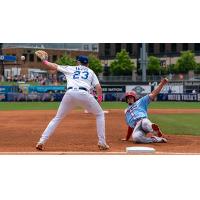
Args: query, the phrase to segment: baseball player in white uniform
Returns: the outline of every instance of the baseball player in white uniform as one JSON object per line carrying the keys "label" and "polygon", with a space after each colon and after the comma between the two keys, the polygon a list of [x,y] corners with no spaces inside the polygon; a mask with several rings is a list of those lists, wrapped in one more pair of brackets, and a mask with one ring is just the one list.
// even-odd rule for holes
{"label": "baseball player in white uniform", "polygon": [[[100,150],[106,150],[110,147],[106,144],[105,133],[105,120],[104,113],[100,105],[102,98],[102,89],[97,77],[93,71],[89,68],[88,59],[86,56],[78,56],[78,60],[81,64],[77,66],[61,66],[47,61],[48,55],[46,52],[40,50],[35,52],[35,53],[42,61],[44,65],[47,68],[51,70],[57,70],[65,74],[67,81],[67,90],[61,102],[56,115],[50,122],[47,127],[44,131],[39,141],[36,146],[36,150],[44,150],[44,145],[48,139],[53,133],[58,125],[65,116],[69,114],[69,113],[74,107],[79,106],[83,107],[96,116],[96,121],[98,140],[98,146]],[[95,99],[89,92],[91,87],[95,87],[97,92],[98,98],[98,103]]]}

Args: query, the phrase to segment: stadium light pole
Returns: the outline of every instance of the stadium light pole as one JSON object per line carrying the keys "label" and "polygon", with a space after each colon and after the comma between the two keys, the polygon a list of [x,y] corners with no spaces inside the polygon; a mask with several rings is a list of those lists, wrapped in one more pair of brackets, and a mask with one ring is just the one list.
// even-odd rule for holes
{"label": "stadium light pole", "polygon": [[140,58],[141,62],[142,74],[142,82],[146,82],[146,75],[147,63],[147,59],[146,44],[144,43],[142,43],[142,48],[140,50]]}

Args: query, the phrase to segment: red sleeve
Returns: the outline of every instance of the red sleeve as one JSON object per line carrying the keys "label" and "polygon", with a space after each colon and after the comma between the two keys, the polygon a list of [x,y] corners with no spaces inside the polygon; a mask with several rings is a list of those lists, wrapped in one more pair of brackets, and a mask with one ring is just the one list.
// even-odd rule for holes
{"label": "red sleeve", "polygon": [[131,135],[132,135],[133,129],[133,127],[132,129],[129,125],[128,127],[126,139],[128,141]]}

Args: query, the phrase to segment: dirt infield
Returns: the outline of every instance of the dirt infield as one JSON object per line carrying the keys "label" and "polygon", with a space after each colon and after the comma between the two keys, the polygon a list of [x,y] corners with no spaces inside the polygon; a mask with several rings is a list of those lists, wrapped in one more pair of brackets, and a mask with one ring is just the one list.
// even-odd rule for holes
{"label": "dirt infield", "polygon": [[[35,145],[43,131],[56,112],[55,110],[51,111],[0,111],[0,153],[13,153],[18,152],[19,154],[25,152],[36,153]],[[97,146],[97,139],[95,118],[93,115],[84,113],[80,110],[76,110],[63,120],[47,143],[45,151],[46,153],[57,152],[71,152],[71,154],[78,152],[85,154],[83,152],[99,153]],[[149,144],[143,145],[135,144],[130,141],[126,142],[123,142],[119,139],[125,136],[127,127],[124,121],[124,117],[123,110],[110,110],[108,114],[105,114],[106,118],[106,133],[107,141],[111,148],[108,153],[118,152],[118,154],[125,153],[125,148],[128,146],[146,146],[155,148],[157,153],[163,154],[186,153],[184,154],[200,153],[200,136],[178,136],[166,134],[169,143],[159,144]],[[200,109],[185,110],[181,109],[150,109],[148,113],[200,113]]]}

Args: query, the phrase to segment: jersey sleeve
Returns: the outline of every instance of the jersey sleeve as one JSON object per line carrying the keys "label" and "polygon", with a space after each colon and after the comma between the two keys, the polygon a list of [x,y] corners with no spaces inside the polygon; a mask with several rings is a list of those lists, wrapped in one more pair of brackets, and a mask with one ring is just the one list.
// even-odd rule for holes
{"label": "jersey sleeve", "polygon": [[69,73],[68,70],[68,66],[66,66],[58,65],[58,66],[57,70],[65,74]]}
{"label": "jersey sleeve", "polygon": [[92,80],[92,86],[95,87],[98,83],[99,85],[99,81],[95,73],[93,71]]}
{"label": "jersey sleeve", "polygon": [[148,96],[150,95],[147,95],[143,97],[139,100],[139,101],[140,106],[144,107],[147,111],[147,108],[149,104],[151,101],[150,97]]}

